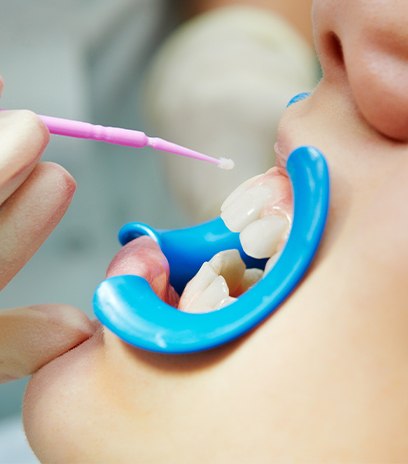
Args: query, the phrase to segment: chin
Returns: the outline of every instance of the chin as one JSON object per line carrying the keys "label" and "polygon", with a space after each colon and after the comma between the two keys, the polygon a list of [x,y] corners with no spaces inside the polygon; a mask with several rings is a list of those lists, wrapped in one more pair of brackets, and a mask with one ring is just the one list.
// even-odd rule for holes
{"label": "chin", "polygon": [[23,408],[23,422],[28,441],[34,452],[41,462],[47,462],[70,463],[84,461],[87,450],[81,449],[81,443],[86,442],[85,438],[79,439],[83,426],[89,429],[86,412],[90,408],[89,399],[93,397],[95,384],[95,368],[103,343],[102,331],[98,330],[93,336],[82,344],[57,358],[40,369],[32,376],[25,393]]}

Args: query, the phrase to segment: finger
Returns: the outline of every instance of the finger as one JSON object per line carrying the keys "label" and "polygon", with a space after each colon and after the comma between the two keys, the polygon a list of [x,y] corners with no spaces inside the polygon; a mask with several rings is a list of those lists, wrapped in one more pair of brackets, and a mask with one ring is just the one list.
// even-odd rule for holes
{"label": "finger", "polygon": [[107,273],[107,277],[111,277],[116,275],[131,274],[141,276],[147,280],[156,294],[163,300],[171,304],[176,304],[178,300],[178,295],[169,284],[169,265],[165,256],[156,242],[149,237],[144,236],[131,241],[123,247],[113,259],[108,268]]}
{"label": "finger", "polygon": [[89,338],[95,331],[96,326],[79,310],[67,305],[41,305],[0,311],[0,383],[30,375],[46,364]]}
{"label": "finger", "polygon": [[4,85],[4,81],[2,76],[0,74],[0,98],[1,96],[3,91]]}
{"label": "finger", "polygon": [[0,135],[1,139],[0,152],[0,205],[22,184],[31,172],[38,161],[49,140],[49,135],[48,131],[36,114],[26,110],[21,110],[17,111],[0,111]]}
{"label": "finger", "polygon": [[64,214],[71,200],[75,190],[75,182],[69,173],[59,165],[52,163],[39,163],[24,184],[0,207],[0,289],[4,287],[32,256],[58,223]]}

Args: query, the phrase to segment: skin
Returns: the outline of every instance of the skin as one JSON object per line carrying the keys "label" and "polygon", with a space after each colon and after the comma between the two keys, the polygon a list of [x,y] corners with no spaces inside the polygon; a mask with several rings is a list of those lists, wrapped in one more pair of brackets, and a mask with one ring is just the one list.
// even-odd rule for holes
{"label": "skin", "polygon": [[[30,443],[42,462],[169,462],[256,463],[283,462],[407,462],[408,456],[406,433],[408,422],[407,328],[408,217],[405,204],[408,193],[407,98],[402,89],[406,81],[408,41],[406,33],[407,2],[395,1],[391,11],[386,1],[346,0],[341,1],[315,0],[313,12],[316,45],[325,75],[311,97],[289,108],[282,118],[277,146],[283,157],[301,143],[319,146],[328,159],[332,180],[332,196],[328,226],[316,260],[300,286],[275,315],[239,342],[210,352],[180,357],[153,355],[127,346],[108,331],[100,331],[87,342],[39,370],[29,385],[25,407],[25,425]],[[158,250],[148,239],[128,251],[141,262],[140,275],[154,276],[158,292],[166,296],[166,265]],[[343,49],[341,57],[332,37],[335,33]],[[368,40],[375,29],[376,41]],[[114,262],[108,274],[116,272]],[[391,87],[388,76],[395,78]]]}

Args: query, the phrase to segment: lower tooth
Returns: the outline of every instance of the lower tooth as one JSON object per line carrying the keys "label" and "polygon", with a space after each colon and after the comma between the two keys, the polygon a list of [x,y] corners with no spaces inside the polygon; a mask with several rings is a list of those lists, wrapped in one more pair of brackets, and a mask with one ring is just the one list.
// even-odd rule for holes
{"label": "lower tooth", "polygon": [[255,258],[268,258],[274,254],[285,237],[289,227],[289,223],[286,217],[279,215],[269,215],[255,221],[248,225],[240,234],[240,240],[245,253]]}
{"label": "lower tooth", "polygon": [[215,255],[209,262],[212,267],[217,274],[222,275],[225,279],[231,295],[234,293],[240,284],[245,271],[245,264],[242,260],[237,249],[229,249],[221,252]]}
{"label": "lower tooth", "polygon": [[213,268],[208,262],[204,262],[196,275],[187,284],[181,296],[179,303],[179,309],[184,310],[205,290],[218,276],[218,275]]}
{"label": "lower tooth", "polygon": [[275,253],[267,262],[265,266],[264,275],[266,275],[274,266],[278,260],[279,258],[281,253],[277,252],[279,253]]}
{"label": "lower tooth", "polygon": [[220,302],[215,309],[221,309],[221,308],[233,303],[234,302],[238,299],[237,298],[229,297],[227,297],[220,301]]}
{"label": "lower tooth", "polygon": [[255,268],[250,268],[252,269],[247,269],[245,272],[242,280],[240,289],[241,293],[245,292],[261,279],[263,275],[263,271],[259,269]]}
{"label": "lower tooth", "polygon": [[229,297],[229,292],[228,287],[225,280],[222,276],[218,276],[212,283],[184,307],[182,308],[179,304],[179,308],[187,312],[197,313],[206,312],[216,309],[222,301]]}

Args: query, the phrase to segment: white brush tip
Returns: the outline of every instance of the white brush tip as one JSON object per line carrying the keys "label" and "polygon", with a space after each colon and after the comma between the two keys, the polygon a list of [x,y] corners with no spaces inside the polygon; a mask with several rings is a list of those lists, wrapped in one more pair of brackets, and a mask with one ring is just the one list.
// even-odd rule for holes
{"label": "white brush tip", "polygon": [[222,169],[229,170],[233,169],[235,165],[235,164],[233,160],[228,158],[220,157],[218,167]]}

